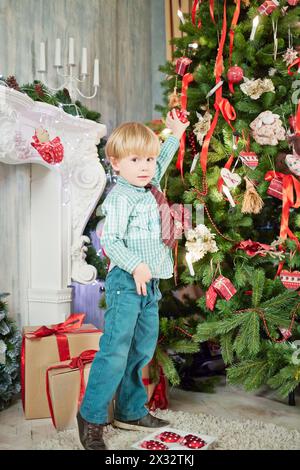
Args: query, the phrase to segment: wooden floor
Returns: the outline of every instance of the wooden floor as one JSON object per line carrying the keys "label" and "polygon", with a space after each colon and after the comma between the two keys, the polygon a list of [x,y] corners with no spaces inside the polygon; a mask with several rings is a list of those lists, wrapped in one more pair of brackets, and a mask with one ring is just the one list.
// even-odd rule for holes
{"label": "wooden floor", "polygon": [[[249,394],[240,389],[222,383],[218,386],[213,394],[185,391],[175,388],[170,389],[170,410],[178,410],[195,413],[199,412],[227,418],[240,420],[247,419],[253,419],[275,424],[291,429],[296,429],[300,431],[300,394],[296,395],[296,406],[288,406],[286,401],[278,399],[275,393],[265,389],[256,394]],[[21,401],[17,400],[11,407],[0,413],[0,450],[6,450],[29,449],[44,440],[55,436],[56,431],[53,427],[50,419],[24,420]]]}

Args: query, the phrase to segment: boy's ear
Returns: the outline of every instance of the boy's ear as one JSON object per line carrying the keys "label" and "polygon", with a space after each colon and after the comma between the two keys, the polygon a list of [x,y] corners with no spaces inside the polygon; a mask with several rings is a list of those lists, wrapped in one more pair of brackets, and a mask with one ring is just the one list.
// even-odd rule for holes
{"label": "boy's ear", "polygon": [[113,157],[110,157],[110,161],[112,168],[116,171],[120,170],[119,169],[119,163],[117,159]]}

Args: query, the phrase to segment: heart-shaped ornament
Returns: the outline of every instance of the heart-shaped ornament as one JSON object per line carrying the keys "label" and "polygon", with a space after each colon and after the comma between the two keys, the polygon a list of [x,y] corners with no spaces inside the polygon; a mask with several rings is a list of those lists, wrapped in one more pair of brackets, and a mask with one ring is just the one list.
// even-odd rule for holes
{"label": "heart-shaped ornament", "polygon": [[295,271],[291,272],[286,270],[282,270],[280,275],[280,279],[283,284],[287,289],[291,290],[295,290],[299,288],[300,286],[300,273],[299,271]]}
{"label": "heart-shaped ornament", "polygon": [[256,168],[258,164],[258,158],[255,152],[248,152],[244,151],[239,153],[241,154],[239,155],[241,158],[243,163],[247,166],[252,169]]}
{"label": "heart-shaped ornament", "polygon": [[293,173],[297,176],[300,176],[300,157],[297,155],[287,154],[285,160],[286,164],[292,173]]}
{"label": "heart-shaped ornament", "polygon": [[226,168],[222,168],[221,172],[221,176],[225,183],[228,188],[234,188],[238,186],[241,182],[241,177],[236,173],[231,172],[231,171]]}

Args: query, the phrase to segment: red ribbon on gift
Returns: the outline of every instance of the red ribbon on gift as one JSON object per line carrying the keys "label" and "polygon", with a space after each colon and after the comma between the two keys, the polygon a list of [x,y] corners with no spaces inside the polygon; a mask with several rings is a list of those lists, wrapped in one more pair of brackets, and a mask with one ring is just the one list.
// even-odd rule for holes
{"label": "red ribbon on gift", "polygon": [[[274,178],[281,180],[283,185],[283,198],[281,222],[280,231],[280,236],[284,241],[288,237],[296,241],[297,245],[300,246],[298,239],[289,228],[289,214],[291,208],[300,208],[300,182],[292,175],[288,174],[288,175],[278,172],[272,170],[267,172],[265,176],[265,180],[270,182]],[[294,193],[297,197],[295,199]]]}
{"label": "red ribbon on gift", "polygon": [[35,340],[44,337],[55,335],[56,337],[60,361],[64,361],[70,359],[70,353],[68,339],[66,333],[70,334],[70,333],[74,334],[96,332],[102,330],[92,329],[86,329],[79,331],[83,323],[85,316],[84,312],[79,314],[71,314],[64,322],[54,325],[50,328],[46,326],[42,326],[33,332],[28,333],[23,336],[21,354],[21,392],[23,407],[25,410],[25,338],[32,340]]}
{"label": "red ribbon on gift", "polygon": [[[183,76],[182,84],[181,101],[181,110],[182,112],[186,111],[187,107],[187,92],[189,85],[194,79],[192,73],[188,73]],[[177,161],[176,164],[176,168],[180,170],[181,174],[182,181],[184,181],[183,172],[183,162],[185,150],[186,137],[186,133],[185,131],[181,138]]]}
{"label": "red ribbon on gift", "polygon": [[168,402],[166,388],[166,378],[163,372],[163,370],[161,366],[159,366],[160,373],[160,377],[159,382],[156,386],[154,390],[153,394],[148,404],[149,410],[154,411],[158,408],[161,409],[167,409],[169,404]]}
{"label": "red ribbon on gift", "polygon": [[81,403],[85,392],[84,369],[85,365],[92,362],[97,352],[96,350],[85,350],[78,356],[71,359],[69,364],[59,364],[52,366],[48,367],[46,373],[46,389],[49,408],[53,424],[56,428],[56,425],[50,393],[49,380],[49,371],[66,368],[75,369],[79,369],[80,375],[80,390],[78,400],[78,410]]}

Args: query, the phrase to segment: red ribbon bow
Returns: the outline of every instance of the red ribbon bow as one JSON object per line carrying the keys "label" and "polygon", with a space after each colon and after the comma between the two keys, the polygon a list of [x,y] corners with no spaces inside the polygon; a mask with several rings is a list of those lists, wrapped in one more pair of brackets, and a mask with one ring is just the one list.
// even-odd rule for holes
{"label": "red ribbon bow", "polygon": [[84,368],[85,365],[92,362],[97,352],[96,350],[87,350],[82,352],[79,356],[72,358],[69,364],[59,364],[52,366],[48,367],[46,373],[46,389],[49,407],[50,412],[53,424],[56,428],[56,425],[50,393],[49,380],[49,371],[53,370],[65,368],[75,369],[79,369],[80,375],[80,391],[78,401],[78,409],[85,393]]}

